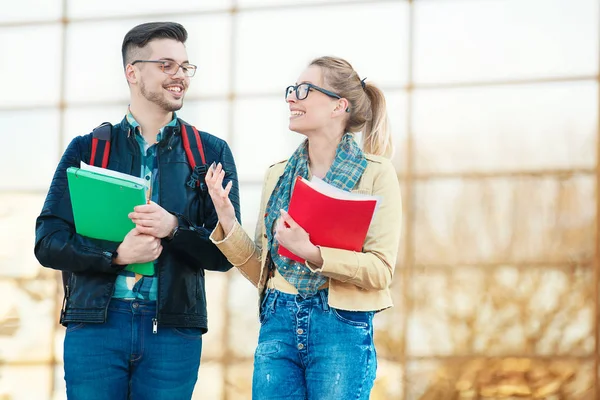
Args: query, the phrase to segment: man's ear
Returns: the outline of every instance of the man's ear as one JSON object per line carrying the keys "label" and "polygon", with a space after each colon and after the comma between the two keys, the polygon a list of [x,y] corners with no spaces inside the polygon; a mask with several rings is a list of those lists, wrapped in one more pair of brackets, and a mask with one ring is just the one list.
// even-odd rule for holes
{"label": "man's ear", "polygon": [[350,112],[350,105],[347,99],[343,98],[339,99],[337,104],[333,111],[333,115],[336,116],[343,113]]}
{"label": "man's ear", "polygon": [[137,72],[134,66],[128,63],[125,69],[125,75],[127,80],[130,84],[137,83],[138,78],[137,77]]}

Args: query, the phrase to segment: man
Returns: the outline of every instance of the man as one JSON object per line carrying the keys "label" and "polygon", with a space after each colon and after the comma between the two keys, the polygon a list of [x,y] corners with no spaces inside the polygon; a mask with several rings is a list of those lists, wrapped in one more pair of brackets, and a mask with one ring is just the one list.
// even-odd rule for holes
{"label": "man", "polygon": [[[124,71],[130,90],[130,105],[125,118],[110,130],[110,150],[107,168],[145,178],[150,184],[148,204],[136,207],[128,216],[137,226],[119,243],[93,239],[76,234],[65,170],[83,161],[89,164],[92,152],[92,134],[75,138],[65,151],[55,173],[42,211],[36,222],[35,256],[43,266],[64,271],[65,299],[60,322],[67,327],[64,345],[65,380],[69,399],[101,400],[136,399],[190,399],[198,374],[203,335],[207,330],[207,319],[204,270],[228,271],[232,266],[208,238],[217,221],[217,215],[200,176],[191,168],[189,156],[184,149],[184,123],[175,116],[197,67],[189,63],[185,46],[187,32],[181,24],[166,22],[140,24],[126,34],[122,47]],[[231,198],[239,218],[239,189],[233,157],[226,142],[204,132],[199,133],[207,165],[221,163],[229,174],[224,178],[232,183]],[[154,261],[154,276],[140,276],[124,269],[128,264]]]}

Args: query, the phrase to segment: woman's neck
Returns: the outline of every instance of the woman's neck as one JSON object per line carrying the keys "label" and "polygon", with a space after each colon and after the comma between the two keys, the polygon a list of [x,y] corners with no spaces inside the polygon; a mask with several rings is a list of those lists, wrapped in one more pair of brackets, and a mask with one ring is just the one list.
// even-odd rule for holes
{"label": "woman's neck", "polygon": [[333,163],[335,158],[337,146],[341,140],[342,135],[338,135],[337,137],[328,137],[324,135],[322,136],[308,138],[308,153],[310,170],[312,175],[322,179],[326,175]]}

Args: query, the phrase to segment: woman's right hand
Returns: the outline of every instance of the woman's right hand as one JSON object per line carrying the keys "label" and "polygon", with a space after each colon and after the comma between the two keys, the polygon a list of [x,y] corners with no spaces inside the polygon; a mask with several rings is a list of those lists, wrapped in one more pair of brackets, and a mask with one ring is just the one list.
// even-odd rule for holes
{"label": "woman's right hand", "polygon": [[225,176],[225,173],[220,162],[215,167],[214,162],[208,169],[205,179],[206,184],[220,223],[224,231],[225,235],[229,234],[235,223],[236,219],[234,207],[228,196],[232,186],[232,181],[229,181],[225,188],[223,188],[223,180]]}

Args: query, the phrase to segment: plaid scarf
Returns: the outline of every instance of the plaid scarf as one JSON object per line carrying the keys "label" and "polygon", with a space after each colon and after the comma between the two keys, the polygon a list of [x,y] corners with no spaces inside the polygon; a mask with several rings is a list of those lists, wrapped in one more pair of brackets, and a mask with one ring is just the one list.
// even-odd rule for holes
{"label": "plaid scarf", "polygon": [[[279,255],[278,250],[279,243],[274,239],[275,223],[280,214],[279,209],[287,210],[296,176],[300,176],[308,179],[308,140],[305,140],[296,150],[289,159],[284,171],[271,195],[266,207],[265,223],[271,259],[279,272],[286,280],[296,287],[299,293],[304,297],[314,294],[320,286],[326,282],[327,278],[308,269],[305,265]],[[337,147],[333,164],[325,176],[324,181],[336,187],[346,191],[352,191],[367,166],[367,161],[362,151],[355,141],[352,134],[346,133]]]}

